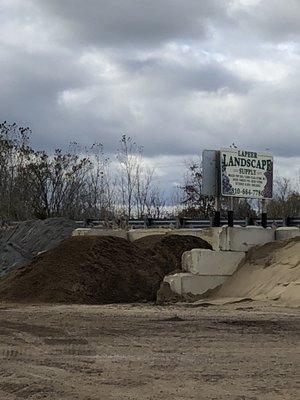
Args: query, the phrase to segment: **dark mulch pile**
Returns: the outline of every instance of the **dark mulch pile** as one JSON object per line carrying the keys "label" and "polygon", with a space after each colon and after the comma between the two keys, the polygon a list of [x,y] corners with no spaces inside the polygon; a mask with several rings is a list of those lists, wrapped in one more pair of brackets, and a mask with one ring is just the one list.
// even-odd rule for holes
{"label": "dark mulch pile", "polygon": [[134,244],[140,248],[147,251],[148,253],[153,255],[155,254],[164,259],[166,264],[164,269],[166,273],[176,270],[181,270],[181,262],[182,254],[186,251],[191,250],[195,248],[212,249],[212,247],[209,243],[202,239],[194,236],[188,235],[175,235],[170,234],[166,235],[153,235],[144,237],[135,241]]}
{"label": "dark mulch pile", "polygon": [[0,279],[0,300],[30,302],[63,303],[79,303],[96,304],[118,302],[128,302],[148,300],[154,300],[161,281],[164,275],[164,267],[159,258],[153,257],[125,239],[113,237],[72,237],[61,242],[57,247],[42,254],[30,264]]}
{"label": "dark mulch pile", "polygon": [[155,301],[157,291],[164,276],[171,271],[180,267],[181,254],[185,251],[197,247],[210,248],[207,243],[195,237],[187,236],[170,235],[159,239],[150,237],[131,243],[124,239],[116,237],[72,237],[64,240],[56,247],[38,256],[28,265],[12,272],[0,279],[0,300],[22,302],[99,304],[108,303],[144,301]]}

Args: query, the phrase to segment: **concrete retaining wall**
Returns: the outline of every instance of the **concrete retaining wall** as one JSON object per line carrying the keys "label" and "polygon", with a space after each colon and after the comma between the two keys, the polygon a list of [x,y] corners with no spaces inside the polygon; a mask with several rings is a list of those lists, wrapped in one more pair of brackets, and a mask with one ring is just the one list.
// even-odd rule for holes
{"label": "concrete retaining wall", "polygon": [[162,228],[154,229],[150,228],[152,229],[133,229],[128,231],[128,240],[132,242],[139,239],[147,236],[156,235],[164,235],[170,232],[172,232],[172,230],[167,228]]}
{"label": "concrete retaining wall", "polygon": [[195,236],[207,241],[207,242],[211,244],[214,249],[219,249],[219,235],[223,228],[216,228],[182,229],[171,229],[163,228],[155,229],[151,228],[149,229],[133,229],[128,231],[128,240],[133,241],[141,238],[146,236],[166,234],[179,235],[184,235]]}
{"label": "concrete retaining wall", "polygon": [[75,230],[74,230],[72,234],[72,236],[107,236],[120,237],[126,239],[127,239],[127,232],[126,230],[118,229],[104,229],[84,228],[79,228]]}
{"label": "concrete retaining wall", "polygon": [[[179,235],[189,235],[201,238],[211,244],[214,250],[231,251],[248,251],[251,247],[269,242],[275,240],[275,230],[270,228],[265,229],[261,227],[254,227],[229,227],[194,229],[170,229],[166,228],[148,229],[133,229],[128,231],[120,229],[79,228],[74,231],[72,235],[75,236],[113,236],[125,238],[132,242],[145,236],[170,234]],[[291,237],[299,234],[300,228],[279,228],[276,235],[277,239]]]}
{"label": "concrete retaining wall", "polygon": [[203,249],[194,249],[183,254],[182,261],[182,267],[185,272],[165,277],[164,281],[169,283],[170,287],[173,292],[183,296],[188,294],[201,295],[212,289],[224,283],[235,271],[249,249],[256,245],[261,245],[275,240],[275,230],[270,228],[266,229],[259,227],[230,227],[226,226],[221,228],[211,228],[210,235],[214,244],[214,251]]}
{"label": "concrete retaining wall", "polygon": [[256,245],[261,245],[275,240],[275,230],[271,228],[265,228],[254,226],[250,226],[246,227],[224,227],[221,232],[219,236],[219,246],[220,250],[229,251],[248,251],[252,247]]}
{"label": "concrete retaining wall", "polygon": [[245,257],[245,252],[216,251],[205,249],[195,249],[183,253],[182,260],[182,269],[187,272],[198,275],[225,275],[229,276],[233,274],[241,261]]}
{"label": "concrete retaining wall", "polygon": [[298,236],[300,236],[300,228],[294,227],[279,227],[281,228],[277,228],[275,233],[276,239],[277,240],[283,240]]}
{"label": "concrete retaining wall", "polygon": [[162,228],[136,229],[132,229],[128,231],[120,229],[111,229],[89,228],[77,228],[72,234],[72,236],[115,236],[125,238],[132,242],[136,240],[147,236],[158,235],[172,234],[177,235],[186,235],[193,236],[201,238],[211,244],[213,248],[219,248],[219,233],[221,230],[221,228],[188,229],[176,229]]}

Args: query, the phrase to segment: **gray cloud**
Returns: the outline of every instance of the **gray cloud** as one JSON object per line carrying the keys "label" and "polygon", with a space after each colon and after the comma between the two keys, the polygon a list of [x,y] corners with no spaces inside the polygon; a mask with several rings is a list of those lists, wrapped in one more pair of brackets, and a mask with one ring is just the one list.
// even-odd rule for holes
{"label": "gray cloud", "polygon": [[78,0],[35,0],[36,5],[46,16],[54,19],[58,24],[58,32],[66,40],[77,43],[109,46],[116,45],[135,45],[139,44],[150,45],[168,41],[192,39],[201,39],[207,35],[207,25],[211,19],[226,18],[226,8],[224,2],[220,0],[201,1],[197,0],[142,0],[109,0],[88,0],[84,1]]}
{"label": "gray cloud", "polygon": [[[0,95],[0,119],[32,126],[34,143],[39,147],[52,148],[65,145],[71,140],[87,143],[102,141],[108,152],[114,151],[122,132],[134,136],[145,148],[145,154],[151,158],[184,158],[199,154],[205,148],[223,147],[235,142],[241,147],[264,150],[268,148],[281,158],[300,157],[299,113],[300,99],[300,68],[299,49],[295,43],[299,33],[299,27],[295,22],[298,18],[299,2],[288,0],[283,2],[266,0],[252,6],[243,6],[243,2],[168,0],[164,1],[132,0],[126,1],[32,0],[25,2],[18,0],[0,0],[0,6],[4,11],[1,16],[0,35],[0,66],[2,79]],[[239,7],[231,7],[239,2]]]}
{"label": "gray cloud", "polygon": [[233,14],[234,19],[244,33],[247,29],[252,35],[259,35],[264,37],[264,39],[276,42],[294,41],[300,38],[300,2],[297,0],[261,0],[246,8],[238,8]]}
{"label": "gray cloud", "polygon": [[133,74],[138,78],[147,79],[151,84],[151,91],[155,85],[158,91],[180,92],[181,90],[188,91],[205,91],[212,92],[223,89],[233,92],[244,92],[248,90],[250,86],[250,82],[242,79],[226,69],[222,64],[215,61],[214,62],[194,63],[191,65],[182,65],[181,63],[172,61],[155,58],[143,60],[131,59],[123,61],[122,65],[128,72]]}

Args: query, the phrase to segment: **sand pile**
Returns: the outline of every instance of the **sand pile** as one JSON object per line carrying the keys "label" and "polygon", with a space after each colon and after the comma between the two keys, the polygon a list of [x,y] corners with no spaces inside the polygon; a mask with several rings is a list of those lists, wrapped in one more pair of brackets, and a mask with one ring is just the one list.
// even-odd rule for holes
{"label": "sand pile", "polygon": [[181,260],[183,252],[191,250],[195,248],[212,249],[212,247],[209,243],[202,239],[194,236],[186,235],[178,235],[169,234],[165,235],[153,235],[144,237],[133,242],[135,245],[153,255],[156,254],[160,256],[161,258],[166,260],[166,267],[165,269],[166,273],[177,270],[181,270]]}
{"label": "sand pile", "polygon": [[77,227],[74,221],[72,221],[62,218],[53,218],[45,220],[33,220],[22,222],[11,228],[0,230],[0,276],[4,275],[13,267],[21,267],[31,261],[36,255],[39,252],[51,249],[64,239],[71,236],[73,230]]}
{"label": "sand pile", "polygon": [[300,305],[300,237],[296,237],[288,240],[268,243],[262,246],[252,248],[247,254],[245,260],[238,270],[227,280],[214,296],[216,298],[249,298],[255,300],[278,300],[291,305]]}

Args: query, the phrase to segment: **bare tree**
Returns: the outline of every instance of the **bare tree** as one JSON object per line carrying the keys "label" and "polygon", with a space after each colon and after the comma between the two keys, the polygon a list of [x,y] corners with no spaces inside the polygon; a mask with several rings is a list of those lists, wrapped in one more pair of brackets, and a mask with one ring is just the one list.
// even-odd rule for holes
{"label": "bare tree", "polygon": [[53,216],[66,216],[74,218],[80,197],[79,194],[85,183],[84,176],[91,167],[90,161],[86,158],[69,152],[63,153],[60,149],[56,149],[53,158],[44,152],[38,152],[34,153],[27,167],[30,182],[33,208],[34,215],[39,218],[47,218]]}
{"label": "bare tree", "polygon": [[19,218],[19,211],[22,210],[22,213],[27,215],[28,211],[26,199],[26,194],[28,191],[25,176],[23,176],[23,170],[28,156],[32,151],[28,145],[30,129],[29,128],[19,127],[15,124],[8,124],[6,121],[0,124],[0,216],[3,218]]}
{"label": "bare tree", "polygon": [[153,218],[163,218],[166,214],[166,200],[164,194],[160,189],[159,187],[155,186],[154,186],[150,192],[149,199],[149,201],[147,205],[148,213]]}
{"label": "bare tree", "polygon": [[274,191],[274,195],[273,199],[269,202],[268,207],[268,214],[272,219],[281,218],[287,216],[293,217],[294,216],[298,216],[300,213],[300,194],[298,185],[297,181],[300,181],[300,171],[296,181],[294,182],[289,178],[283,177],[279,177],[275,180]]}
{"label": "bare tree", "polygon": [[152,189],[153,181],[154,169],[144,168],[142,164],[140,164],[137,169],[137,174],[136,181],[137,181],[135,193],[135,200],[137,215],[138,218],[141,218],[145,216],[150,214],[150,205],[151,199],[150,199],[153,188]]}
{"label": "bare tree", "polygon": [[124,215],[129,219],[132,217],[134,205],[135,197],[135,192],[137,189],[139,178],[141,158],[142,151],[142,147],[137,145],[137,144],[130,136],[123,135],[119,142],[120,146],[117,152],[117,159],[119,163],[118,179],[119,187],[120,185],[121,199]]}
{"label": "bare tree", "polygon": [[181,188],[183,194],[183,198],[182,203],[186,208],[181,212],[181,216],[198,217],[206,218],[210,216],[213,210],[214,204],[212,199],[202,194],[202,177],[203,179],[201,161],[191,160],[187,166],[187,171],[184,177],[184,182]]}

